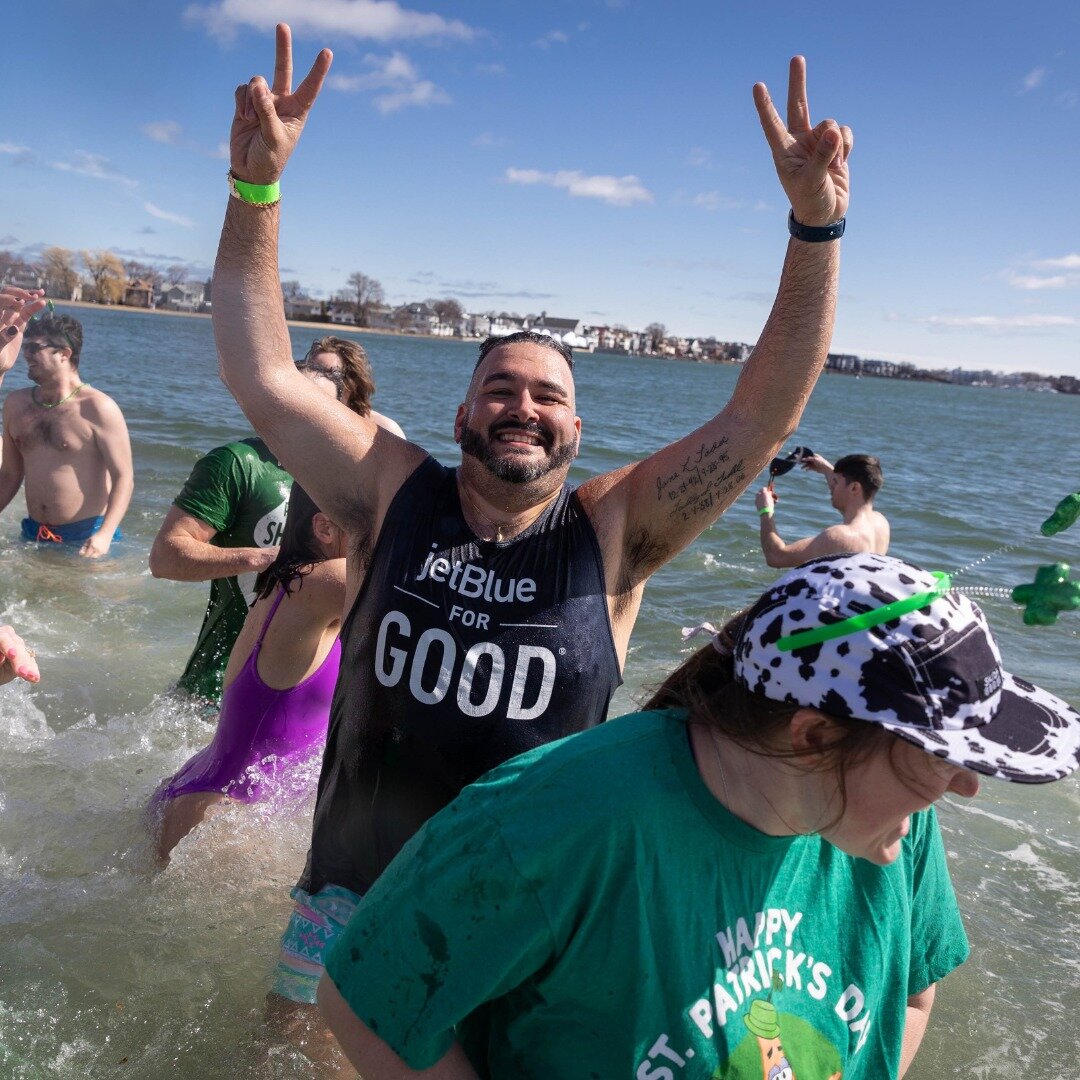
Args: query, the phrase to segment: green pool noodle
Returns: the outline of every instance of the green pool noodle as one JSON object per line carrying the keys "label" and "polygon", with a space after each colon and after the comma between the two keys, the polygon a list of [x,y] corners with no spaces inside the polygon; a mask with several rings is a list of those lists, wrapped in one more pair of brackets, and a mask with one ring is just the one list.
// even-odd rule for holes
{"label": "green pool noodle", "polygon": [[1053,513],[1041,526],[1040,531],[1045,536],[1052,536],[1072,526],[1080,517],[1080,492],[1068,495],[1060,501]]}

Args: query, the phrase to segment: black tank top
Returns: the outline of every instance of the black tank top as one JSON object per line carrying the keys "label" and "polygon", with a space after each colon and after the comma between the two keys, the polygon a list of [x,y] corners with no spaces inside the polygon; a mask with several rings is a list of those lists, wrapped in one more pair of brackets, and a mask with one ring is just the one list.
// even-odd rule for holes
{"label": "black tank top", "polygon": [[428,457],[405,482],[388,510],[362,587],[341,630],[342,655],[316,803],[311,851],[301,886],[312,893],[329,883],[364,893],[410,837],[465,786],[513,755],[600,723],[621,677],[608,614],[602,558],[594,530],[569,484],[526,531],[504,543],[479,541],[462,518],[455,471]]}

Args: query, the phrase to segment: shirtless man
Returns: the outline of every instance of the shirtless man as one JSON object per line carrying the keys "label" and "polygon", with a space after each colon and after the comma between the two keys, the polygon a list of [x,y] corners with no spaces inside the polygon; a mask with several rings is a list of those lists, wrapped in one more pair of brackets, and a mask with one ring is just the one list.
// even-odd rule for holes
{"label": "shirtless man", "polygon": [[317,800],[311,848],[275,984],[277,1016],[286,1027],[298,1014],[289,1002],[312,1002],[324,954],[363,892],[422,823],[488,768],[531,747],[601,722],[616,688],[646,580],[729,507],[795,428],[827,355],[838,287],[840,222],[847,208],[850,131],[830,120],[810,125],[802,57],[791,63],[787,126],[761,83],[753,90],[760,120],[794,216],[776,304],[729,402],[697,431],[641,460],[572,488],[565,483],[580,437],[569,349],[529,332],[486,342],[453,424],[463,454],[458,469],[444,468],[422,450],[341,407],[328,407],[296,373],[281,303],[277,253],[280,209],[277,184],[331,65],[325,49],[294,93],[289,28],[280,25],[273,89],[259,76],[238,88],[231,137],[231,188],[214,276],[214,327],[223,377],[252,424],[314,500],[350,534],[342,662]]}
{"label": "shirtless man", "polygon": [[49,312],[30,322],[12,324],[17,330],[4,345],[3,363],[11,359],[10,352],[18,340],[28,364],[28,375],[37,386],[10,393],[3,405],[3,458],[0,464],[0,510],[7,506],[24,482],[28,516],[22,523],[23,538],[34,541],[79,544],[79,555],[96,559],[107,553],[130,501],[134,485],[130,442],[124,418],[117,404],[107,395],[81,380],[78,368],[83,337],[81,324],[69,316]]}
{"label": "shirtless man", "polygon": [[882,471],[877,457],[861,454],[847,455],[832,465],[820,455],[814,454],[801,460],[802,467],[825,475],[830,490],[831,504],[843,516],[843,523],[828,527],[817,535],[787,543],[779,536],[775,522],[776,496],[767,486],[757,493],[755,504],[760,515],[760,538],[767,565],[776,568],[795,567],[809,560],[831,554],[866,552],[887,554],[890,537],[890,527],[884,515],[874,509],[873,500],[883,485]]}

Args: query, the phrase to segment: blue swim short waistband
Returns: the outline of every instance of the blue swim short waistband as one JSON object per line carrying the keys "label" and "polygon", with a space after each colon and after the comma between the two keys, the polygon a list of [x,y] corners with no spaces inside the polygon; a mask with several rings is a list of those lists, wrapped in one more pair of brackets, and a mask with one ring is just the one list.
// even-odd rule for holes
{"label": "blue swim short waistband", "polygon": [[[51,525],[40,522],[30,517],[24,518],[21,523],[23,539],[31,542],[48,543],[81,544],[101,529],[105,516],[100,515],[60,525]],[[121,529],[117,528],[114,534],[113,540],[122,539]]]}

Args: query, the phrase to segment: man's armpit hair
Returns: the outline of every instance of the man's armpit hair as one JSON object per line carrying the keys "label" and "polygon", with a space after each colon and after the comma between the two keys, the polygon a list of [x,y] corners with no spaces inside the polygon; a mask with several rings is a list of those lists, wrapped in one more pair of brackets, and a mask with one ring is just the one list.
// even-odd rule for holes
{"label": "man's armpit hair", "polygon": [[615,615],[621,614],[629,603],[634,588],[666,562],[670,555],[670,547],[660,542],[645,528],[641,528],[626,537],[624,544],[622,567],[617,586],[618,591],[614,599]]}

